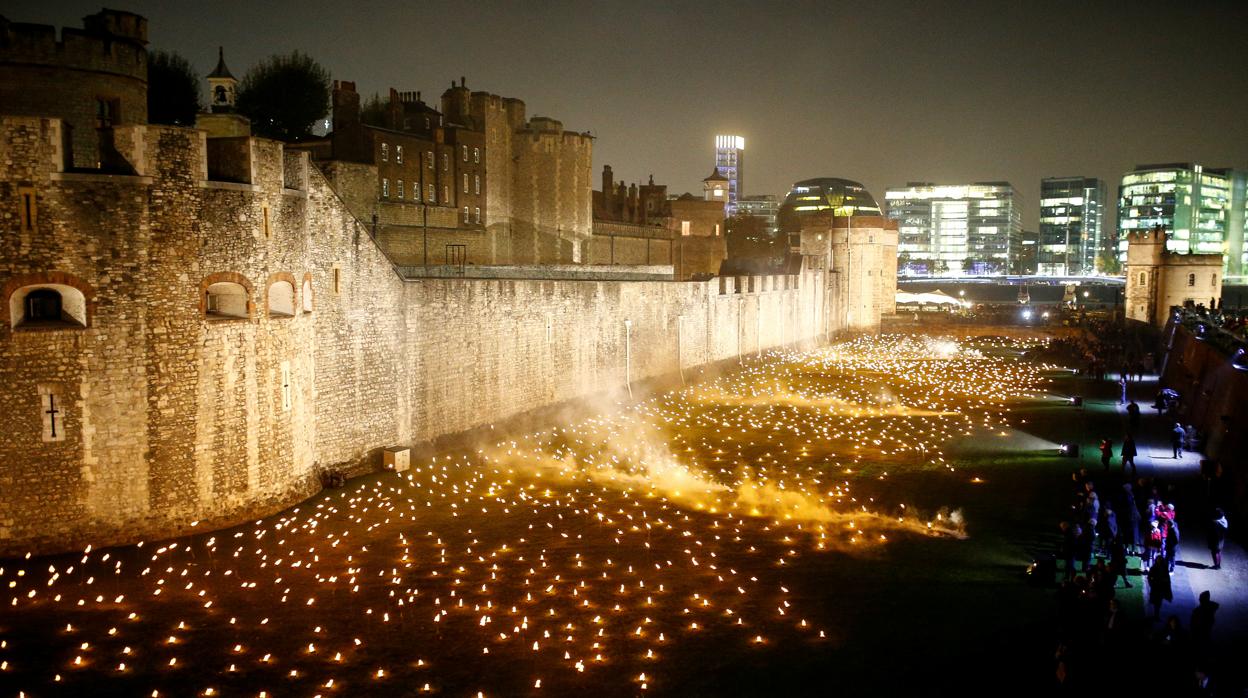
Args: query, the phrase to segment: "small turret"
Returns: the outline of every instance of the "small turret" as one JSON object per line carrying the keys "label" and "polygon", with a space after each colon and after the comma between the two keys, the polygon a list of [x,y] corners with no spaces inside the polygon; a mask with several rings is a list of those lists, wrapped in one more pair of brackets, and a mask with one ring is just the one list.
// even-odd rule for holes
{"label": "small turret", "polygon": [[235,112],[237,79],[230,72],[224,61],[223,47],[219,47],[219,57],[217,67],[207,76],[210,92],[210,109],[212,113],[230,113]]}
{"label": "small turret", "polygon": [[704,192],[704,199],[708,201],[717,201],[727,204],[728,198],[729,180],[721,174],[717,166],[711,174],[703,180]]}

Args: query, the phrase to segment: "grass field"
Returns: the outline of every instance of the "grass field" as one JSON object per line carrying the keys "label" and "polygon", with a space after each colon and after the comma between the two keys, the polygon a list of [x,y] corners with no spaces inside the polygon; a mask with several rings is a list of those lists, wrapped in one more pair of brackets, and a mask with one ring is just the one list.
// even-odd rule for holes
{"label": "grass field", "polygon": [[776,353],[708,382],[629,405],[605,405],[536,433],[519,434],[415,464],[409,473],[362,477],[270,519],[205,535],[78,555],[3,562],[0,626],[0,694],[55,695],[518,695],[827,695],[841,691],[942,694],[982,688],[1043,693],[1052,671],[1053,591],[1027,586],[1022,572],[1035,555],[1052,551],[1074,461],[1057,457],[1055,447],[1088,419],[1062,399],[1073,379],[1068,372],[1029,361],[1019,341],[886,336],[847,341],[813,353]]}

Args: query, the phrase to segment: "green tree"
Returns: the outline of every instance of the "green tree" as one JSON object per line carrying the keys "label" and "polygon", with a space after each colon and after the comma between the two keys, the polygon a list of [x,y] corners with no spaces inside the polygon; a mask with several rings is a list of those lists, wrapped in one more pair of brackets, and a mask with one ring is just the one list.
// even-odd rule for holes
{"label": "green tree", "polygon": [[1109,275],[1120,275],[1122,271],[1122,266],[1118,256],[1117,244],[1117,240],[1110,240],[1106,246],[1099,253],[1096,260],[1096,267],[1102,274]]}
{"label": "green tree", "polygon": [[330,104],[330,74],[308,55],[296,51],[288,55],[271,56],[249,70],[241,81],[237,101],[237,110],[251,120],[253,131],[259,135],[291,142],[309,138],[313,124],[328,113]]}
{"label": "green tree", "polygon": [[148,60],[148,119],[149,123],[189,126],[193,125],[200,110],[200,81],[190,63],[177,53],[158,50],[150,53]]}
{"label": "green tree", "polygon": [[363,124],[381,127],[387,127],[386,120],[388,103],[383,101],[378,93],[374,93],[371,97],[364,101],[360,114],[360,119]]}

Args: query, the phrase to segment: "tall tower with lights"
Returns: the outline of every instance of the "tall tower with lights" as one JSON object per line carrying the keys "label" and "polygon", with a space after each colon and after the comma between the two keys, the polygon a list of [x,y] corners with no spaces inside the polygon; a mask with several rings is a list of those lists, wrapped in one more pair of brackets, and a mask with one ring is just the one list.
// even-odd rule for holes
{"label": "tall tower with lights", "polygon": [[716,135],[715,140],[715,166],[718,172],[728,179],[728,198],[726,204],[726,216],[736,216],[739,198],[744,194],[743,179],[744,139],[740,136],[728,135]]}

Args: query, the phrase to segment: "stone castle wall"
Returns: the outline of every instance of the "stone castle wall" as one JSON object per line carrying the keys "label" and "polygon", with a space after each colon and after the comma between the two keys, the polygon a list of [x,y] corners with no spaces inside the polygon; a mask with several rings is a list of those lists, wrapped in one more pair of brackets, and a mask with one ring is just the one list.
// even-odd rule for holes
{"label": "stone castle wall", "polygon": [[740,289],[732,277],[701,282],[570,281],[426,279],[408,283],[409,347],[414,394],[413,435],[417,442],[491,423],[505,416],[592,396],[624,393],[630,383],[676,373],[689,368],[817,338],[822,330],[822,278],[815,272],[799,276],[743,277]]}
{"label": "stone castle wall", "polygon": [[[6,293],[66,276],[89,291],[89,325],[83,328],[14,329],[8,312],[0,325],[0,394],[6,395],[6,414],[0,431],[0,550],[64,549],[87,541],[131,540],[183,531],[192,521],[233,521],[289,505],[319,488],[313,466],[365,459],[383,447],[406,439],[408,396],[395,385],[401,362],[403,282],[321,177],[309,176],[304,190],[284,187],[306,175],[306,163],[285,158],[279,143],[253,139],[244,151],[252,160],[233,171],[249,173],[250,183],[208,181],[202,133],[187,128],[127,127],[118,141],[138,176],[62,173],[53,155],[59,121],[38,118],[0,118],[0,159],[16,164],[0,178],[0,199],[17,201],[19,188],[36,192],[37,225],[27,232],[6,207],[0,271]],[[202,296],[208,282],[230,280],[250,289],[249,318],[206,320]],[[294,317],[270,316],[266,295],[273,280],[292,279],[298,297]],[[40,440],[41,398],[50,388],[60,396],[62,441]],[[287,177],[288,165],[304,164],[303,172]]]}
{"label": "stone castle wall", "polygon": [[[0,394],[6,397],[0,432],[0,554],[72,549],[81,545],[154,538],[246,520],[287,506],[318,490],[317,467],[376,468],[384,447],[412,444],[502,420],[528,410],[626,388],[631,382],[828,334],[827,278],[822,270],[797,276],[725,278],[696,283],[429,279],[405,282],[320,171],[276,142],[252,138],[210,150],[202,130],[137,125],[118,129],[118,151],[133,166],[134,176],[64,172],[59,158],[60,120],[0,116],[0,201],[12,202],[0,210]],[[80,295],[85,326],[15,327],[9,300],[36,286]],[[248,292],[243,318],[206,314],[208,291],[222,282]],[[294,288],[293,313],[284,316],[269,304],[284,289]],[[58,440],[46,439],[48,396],[56,397]],[[30,227],[20,210],[25,193],[35,196]],[[209,172],[228,172],[232,181],[213,180]]]}
{"label": "stone castle wall", "polygon": [[[2,22],[0,26],[0,113],[8,115],[52,116],[61,119],[66,151],[76,167],[93,168],[98,166],[100,158],[100,136],[97,132],[97,100],[108,100],[115,108],[112,118],[116,124],[139,124],[147,122],[147,53],[140,41],[73,28],[63,28],[59,40],[55,26]],[[141,21],[135,16],[105,10],[87,20],[126,16],[134,22]],[[141,29],[133,28],[137,36],[146,36],[145,20]]]}

